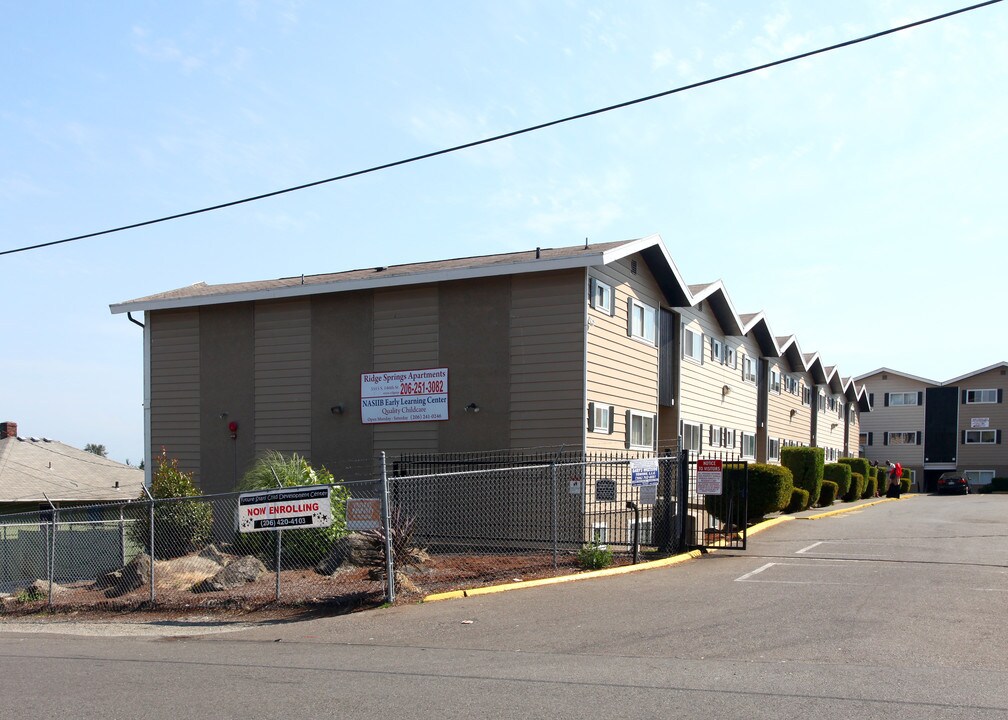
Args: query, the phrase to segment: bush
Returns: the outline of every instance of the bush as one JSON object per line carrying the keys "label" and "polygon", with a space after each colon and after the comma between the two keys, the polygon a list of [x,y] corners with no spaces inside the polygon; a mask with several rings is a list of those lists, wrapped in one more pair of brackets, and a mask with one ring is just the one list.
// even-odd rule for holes
{"label": "bush", "polygon": [[860,473],[866,480],[870,475],[871,466],[867,459],[863,458],[845,457],[838,460],[839,463],[849,465],[851,468],[852,473]]}
{"label": "bush", "polygon": [[[150,546],[150,521],[148,513],[142,513],[130,530],[133,540],[155,559],[169,559],[182,556],[202,549],[210,541],[212,526],[212,506],[203,500],[177,500],[171,501],[166,499],[200,496],[200,492],[192,479],[192,474],[179,470],[177,459],[167,457],[166,449],[162,448],[161,454],[154,459],[154,472],[150,489],[151,497],[162,501],[154,505],[154,547],[152,553]],[[146,494],[139,499],[146,502]]]}
{"label": "bush", "polygon": [[[347,534],[346,525],[346,502],[351,495],[343,485],[337,483],[331,473],[322,466],[317,471],[301,456],[296,453],[285,455],[277,451],[269,451],[258,458],[239,483],[239,490],[245,492],[278,488],[278,480],[283,487],[292,487],[316,485],[330,485],[331,518],[333,522],[329,527],[285,530],[282,541],[283,564],[288,567],[313,567],[327,556],[334,542]],[[241,533],[236,540],[236,548],[239,552],[258,556],[269,564],[275,562],[275,548],[276,536],[274,532]]]}
{"label": "bush", "polygon": [[748,495],[747,518],[749,522],[758,521],[767,515],[784,509],[790,500],[793,486],[790,471],[782,466],[754,463],[725,463],[723,467],[723,495],[705,495],[705,506],[708,512],[727,525],[741,525],[742,514],[736,505],[742,500],[746,477],[746,469],[748,473]]}
{"label": "bush", "polygon": [[793,447],[781,448],[780,454],[781,464],[789,469],[792,473],[794,486],[806,489],[809,493],[809,506],[817,505],[823,480],[824,452],[823,448]]}
{"label": "bush", "polygon": [[878,474],[878,467],[874,466],[869,466],[868,471],[866,478],[873,478],[877,480]]}
{"label": "bush", "polygon": [[829,463],[824,465],[823,472],[824,479],[834,481],[838,486],[838,497],[846,499],[851,486],[851,480],[852,470],[850,465],[841,463]]}
{"label": "bush", "polygon": [[597,570],[605,568],[612,564],[613,554],[607,546],[594,543],[583,545],[578,553],[577,558],[579,566],[585,570]]}
{"label": "bush", "polygon": [[829,507],[834,503],[838,487],[836,483],[825,479],[822,483],[818,506],[821,507]]}
{"label": "bush", "polygon": [[900,489],[901,493],[905,493],[909,492],[912,484],[910,477],[906,474],[905,470],[903,476],[900,480]]}
{"label": "bush", "polygon": [[793,513],[801,511],[808,507],[808,491],[803,488],[793,487],[790,501],[784,512]]}
{"label": "bush", "polygon": [[866,481],[864,490],[862,494],[862,498],[871,498],[877,496],[878,484],[877,477],[868,477]]}
{"label": "bush", "polygon": [[856,500],[861,499],[864,493],[866,482],[866,478],[860,473],[855,472],[851,474],[851,481],[849,490],[844,496],[845,502],[852,502]]}

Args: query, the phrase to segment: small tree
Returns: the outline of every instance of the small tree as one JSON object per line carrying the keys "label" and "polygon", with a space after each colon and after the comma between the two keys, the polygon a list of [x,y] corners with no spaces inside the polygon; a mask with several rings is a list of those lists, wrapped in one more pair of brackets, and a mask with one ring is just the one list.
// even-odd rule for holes
{"label": "small tree", "polygon": [[781,464],[791,470],[795,487],[801,487],[809,491],[809,500],[810,506],[817,505],[823,480],[824,452],[823,448],[809,447],[786,447],[780,449],[780,458]]}
{"label": "small tree", "polygon": [[[200,492],[192,479],[192,474],[179,470],[177,458],[168,458],[166,451],[163,447],[161,454],[155,458],[155,469],[150,490],[152,496],[157,502],[154,508],[154,558],[159,559],[175,558],[201,549],[208,543],[211,536],[212,508],[210,504],[201,500],[185,500],[180,498],[199,496]],[[150,521],[147,513],[142,513],[131,529],[133,539],[150,555]],[[145,494],[140,500],[146,500]]]}
{"label": "small tree", "polygon": [[107,449],[103,444],[87,443],[84,448],[85,452],[91,453],[104,458],[107,458]]}

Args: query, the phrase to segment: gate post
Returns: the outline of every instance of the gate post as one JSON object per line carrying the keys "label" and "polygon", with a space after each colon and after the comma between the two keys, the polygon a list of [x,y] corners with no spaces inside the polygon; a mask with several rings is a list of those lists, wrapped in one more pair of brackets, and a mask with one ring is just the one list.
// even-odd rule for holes
{"label": "gate post", "polygon": [[685,539],[686,521],[689,499],[689,450],[683,449],[679,451],[677,479],[676,483],[677,489],[676,526],[675,548],[677,552],[682,552],[686,547]]}

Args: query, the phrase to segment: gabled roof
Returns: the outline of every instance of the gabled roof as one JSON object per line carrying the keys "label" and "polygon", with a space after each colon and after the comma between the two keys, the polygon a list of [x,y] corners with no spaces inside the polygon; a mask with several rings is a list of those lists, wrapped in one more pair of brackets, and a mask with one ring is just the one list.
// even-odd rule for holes
{"label": "gabled roof", "polygon": [[855,381],[861,382],[867,378],[883,373],[896,375],[926,384],[929,384],[937,386],[943,383],[932,380],[912,375],[885,367],[881,367],[873,371],[854,377]]}
{"label": "gabled roof", "polygon": [[694,306],[703,301],[707,301],[721,329],[729,336],[737,336],[743,334],[741,321],[720,279],[714,282],[700,285],[690,285],[688,289],[692,295],[692,305]]}
{"label": "gabled roof", "polygon": [[942,385],[950,385],[955,384],[963,380],[1000,368],[1008,368],[1008,362],[999,362],[981,369],[977,370],[943,382]]}
{"label": "gabled roof", "polygon": [[60,442],[43,438],[7,437],[0,440],[0,502],[9,503],[20,502],[45,503],[47,498],[54,502],[123,501],[137,499],[143,494],[144,472],[136,468],[118,463]]}
{"label": "gabled roof", "polygon": [[764,311],[755,313],[746,313],[739,316],[742,321],[742,332],[746,335],[752,334],[759,345],[763,357],[774,358],[780,357],[780,350],[766,320]]}
{"label": "gabled roof", "polygon": [[816,384],[826,384],[828,380],[825,369],[817,352],[803,353],[802,356],[807,369]]}

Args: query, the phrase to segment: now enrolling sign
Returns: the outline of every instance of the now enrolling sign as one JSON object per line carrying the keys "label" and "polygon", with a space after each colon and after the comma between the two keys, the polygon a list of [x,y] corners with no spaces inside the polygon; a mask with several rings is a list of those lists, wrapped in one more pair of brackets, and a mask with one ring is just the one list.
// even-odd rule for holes
{"label": "now enrolling sign", "polygon": [[243,493],[239,495],[237,526],[240,532],[249,532],[286,529],[299,529],[327,527],[332,523],[331,511],[330,486],[307,486]]}

